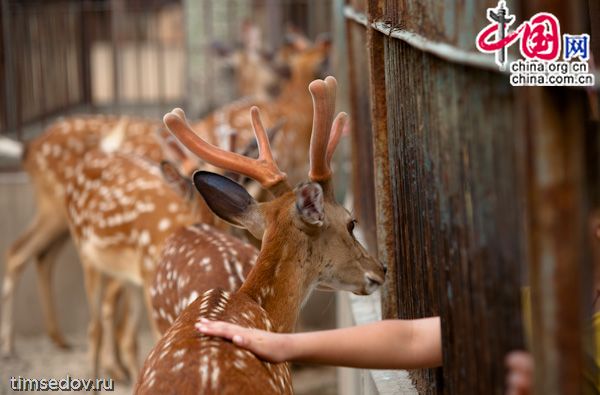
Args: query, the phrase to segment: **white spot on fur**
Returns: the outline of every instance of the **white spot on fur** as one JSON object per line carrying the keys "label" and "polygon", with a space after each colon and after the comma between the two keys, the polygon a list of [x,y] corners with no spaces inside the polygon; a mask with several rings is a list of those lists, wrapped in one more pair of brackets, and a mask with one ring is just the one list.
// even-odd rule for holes
{"label": "white spot on fur", "polygon": [[140,234],[139,241],[140,245],[148,245],[150,242],[150,235],[148,231],[146,230],[145,230]]}
{"label": "white spot on fur", "polygon": [[168,218],[164,218],[159,222],[158,227],[159,231],[163,231],[167,229],[171,226],[171,222]]}

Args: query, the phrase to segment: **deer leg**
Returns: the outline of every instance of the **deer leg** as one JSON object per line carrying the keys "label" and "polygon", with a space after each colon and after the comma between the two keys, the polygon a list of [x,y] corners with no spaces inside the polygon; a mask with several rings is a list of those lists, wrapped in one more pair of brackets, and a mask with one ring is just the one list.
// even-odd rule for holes
{"label": "deer leg", "polygon": [[68,344],[65,340],[59,328],[57,321],[57,314],[53,300],[52,271],[58,255],[69,238],[68,232],[64,232],[53,241],[50,246],[36,257],[36,262],[38,286],[42,303],[42,309],[44,316],[45,326],[49,336],[57,346],[64,349],[69,348]]}
{"label": "deer leg", "polygon": [[151,330],[156,343],[162,337],[161,333],[154,318],[153,311],[152,298],[150,294],[150,291],[152,284],[150,281],[145,281],[144,290],[143,289],[144,295],[144,300],[146,305],[147,315],[150,321]]}
{"label": "deer leg", "polygon": [[102,342],[102,332],[100,312],[100,305],[102,297],[104,285],[104,280],[103,275],[89,264],[82,257],[82,261],[85,281],[85,287],[90,317],[90,322],[88,325],[88,354],[92,368],[92,374],[95,379],[99,377],[100,354],[99,352]]}
{"label": "deer leg", "polygon": [[139,288],[129,284],[126,288],[127,299],[126,313],[124,316],[124,321],[119,342],[122,360],[127,369],[132,382],[135,383],[139,372],[138,357],[138,349],[137,336],[142,314],[143,303]]}
{"label": "deer leg", "polygon": [[37,213],[36,217],[24,234],[17,239],[12,245],[7,254],[6,269],[4,276],[1,302],[2,308],[2,314],[0,324],[0,345],[2,354],[7,356],[12,354],[14,350],[13,325],[13,319],[14,297],[17,284],[27,261],[41,252],[57,238],[67,230],[67,225],[62,221],[56,219],[56,212],[53,217]]}
{"label": "deer leg", "polygon": [[117,381],[126,381],[127,377],[127,373],[123,369],[120,364],[117,354],[115,333],[116,325],[116,313],[118,300],[123,290],[123,284],[115,279],[107,279],[106,291],[102,301],[102,327],[101,361],[101,365],[104,372]]}

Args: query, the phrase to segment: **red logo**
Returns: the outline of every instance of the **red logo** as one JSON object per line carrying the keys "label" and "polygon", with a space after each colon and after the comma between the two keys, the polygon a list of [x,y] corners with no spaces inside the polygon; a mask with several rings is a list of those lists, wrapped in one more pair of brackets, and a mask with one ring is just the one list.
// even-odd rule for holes
{"label": "red logo", "polygon": [[482,52],[496,54],[496,62],[501,70],[505,70],[507,59],[505,50],[519,40],[521,54],[528,59],[536,59],[544,61],[554,61],[558,59],[561,53],[561,41],[560,24],[557,18],[552,14],[543,12],[535,15],[529,20],[524,22],[515,30],[509,31],[510,26],[514,21],[514,15],[510,15],[504,1],[499,1],[497,7],[488,9],[487,19],[491,22],[488,26],[481,30],[476,39],[476,46]]}

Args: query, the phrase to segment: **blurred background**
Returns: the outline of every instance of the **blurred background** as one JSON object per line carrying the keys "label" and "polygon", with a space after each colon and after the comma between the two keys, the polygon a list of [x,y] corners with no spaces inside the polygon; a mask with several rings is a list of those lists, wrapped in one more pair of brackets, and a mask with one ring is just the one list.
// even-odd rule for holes
{"label": "blurred background", "polygon": [[[583,373],[590,364],[587,326],[594,311],[590,296],[600,288],[593,278],[600,259],[600,233],[589,232],[600,200],[598,73],[589,62],[597,84],[587,89],[564,87],[511,87],[508,74],[499,72],[492,56],[476,52],[475,35],[489,23],[485,12],[498,1],[370,0],[186,0],[28,1],[0,0],[0,134],[27,142],[59,118],[73,114],[133,114],[158,119],[178,105],[194,120],[242,96],[228,52],[257,40],[266,59],[272,59],[291,33],[304,35],[312,43],[327,34],[332,45],[325,71],[339,79],[338,108],[351,114],[351,128],[336,158],[336,191],[359,220],[359,235],[369,250],[390,266],[382,293],[369,298],[319,293],[308,303],[300,331],[351,325],[383,318],[415,318],[439,315],[442,321],[444,368],[393,372],[299,367],[294,380],[298,394],[503,394],[505,389],[505,356],[510,350],[526,348],[535,356],[537,392],[543,395],[583,393]],[[13,374],[28,376],[86,376],[85,333],[87,317],[81,267],[71,246],[61,254],[54,279],[61,328],[75,340],[74,350],[60,351],[44,336],[34,269],[29,265],[17,290],[15,332],[19,357],[0,364],[0,381]],[[18,159],[0,158],[0,251],[5,251],[31,219],[34,205],[32,189]],[[564,34],[590,33],[592,58],[600,59],[600,6],[598,1],[508,0],[507,5],[519,23],[540,11],[556,14]],[[141,356],[152,343],[146,331]],[[522,304],[524,290],[530,290],[531,300]],[[259,40],[248,26],[258,27]],[[508,55],[519,56],[515,44]],[[125,394],[131,388],[117,385]]]}

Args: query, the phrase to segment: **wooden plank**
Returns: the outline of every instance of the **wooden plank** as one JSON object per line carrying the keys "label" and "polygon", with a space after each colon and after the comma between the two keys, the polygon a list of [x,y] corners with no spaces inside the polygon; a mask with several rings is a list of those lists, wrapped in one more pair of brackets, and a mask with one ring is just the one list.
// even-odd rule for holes
{"label": "wooden plank", "polygon": [[582,378],[583,366],[583,294],[587,295],[588,305],[590,292],[582,292],[582,275],[588,258],[585,253],[586,199],[583,183],[583,149],[585,129],[584,116],[585,101],[581,92],[577,95],[552,92],[541,89],[529,89],[527,98],[531,108],[531,123],[528,128],[531,134],[531,153],[530,208],[531,256],[529,269],[531,286],[533,329],[532,346],[536,363],[536,389],[538,393],[551,394],[568,394],[581,393],[583,386]]}
{"label": "wooden plank", "polygon": [[[398,298],[396,264],[396,258],[394,248],[394,230],[392,210],[392,191],[390,182],[389,143],[388,139],[385,74],[384,38],[381,34],[370,27],[367,31],[367,51],[369,62],[372,134],[374,176],[377,187],[375,191],[376,217],[378,259],[388,265],[387,278],[383,290],[382,306],[383,318],[398,318]],[[369,21],[381,13],[383,0],[369,0],[367,5]]]}
{"label": "wooden plank", "polygon": [[373,152],[370,116],[370,104],[368,79],[361,76],[368,76],[368,64],[363,52],[366,45],[366,33],[364,28],[348,21],[347,26],[348,48],[350,89],[352,137],[352,156],[353,160],[352,173],[352,186],[354,201],[354,215],[358,220],[367,245],[374,254],[377,250],[377,237],[375,211],[375,189],[373,169]]}

